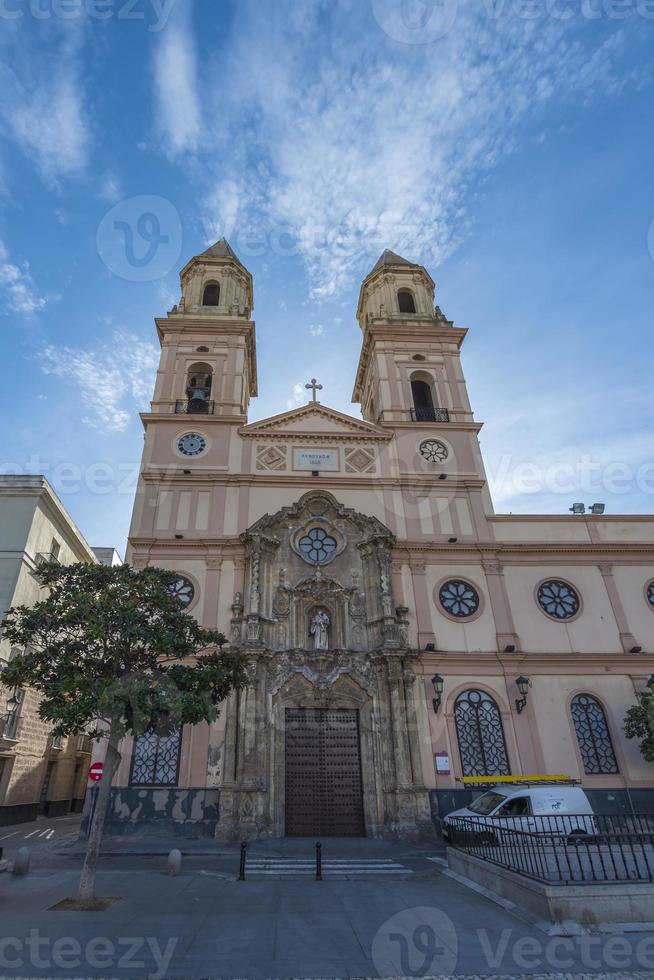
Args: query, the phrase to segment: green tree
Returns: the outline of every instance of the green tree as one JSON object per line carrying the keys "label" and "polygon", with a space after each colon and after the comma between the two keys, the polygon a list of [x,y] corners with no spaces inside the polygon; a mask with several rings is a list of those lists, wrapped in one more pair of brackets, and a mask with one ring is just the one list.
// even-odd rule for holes
{"label": "green tree", "polygon": [[99,790],[79,886],[78,903],[88,907],[95,903],[95,875],[112,780],[120,761],[119,743],[124,736],[153,731],[165,735],[185,724],[215,721],[219,703],[247,680],[242,656],[223,648],[226,641],[222,633],[202,628],[185,610],[170,589],[177,576],[172,572],[150,567],[138,572],[126,565],[115,567],[87,564],[63,565],[48,563],[39,567],[38,578],[47,595],[32,607],[21,606],[10,609],[4,622],[6,639],[25,650],[12,659],[2,674],[2,684],[10,688],[32,688],[41,695],[39,716],[52,724],[52,734],[66,736],[84,733],[106,741],[105,767]]}
{"label": "green tree", "polygon": [[625,717],[624,728],[625,735],[629,739],[636,738],[640,740],[640,750],[644,759],[649,762],[654,762],[654,693],[649,691],[637,693],[638,703],[629,708]]}

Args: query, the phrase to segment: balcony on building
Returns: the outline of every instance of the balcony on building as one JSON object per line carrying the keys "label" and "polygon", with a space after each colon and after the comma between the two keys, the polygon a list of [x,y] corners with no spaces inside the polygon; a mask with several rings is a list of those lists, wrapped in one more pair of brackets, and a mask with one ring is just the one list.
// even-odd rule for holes
{"label": "balcony on building", "polygon": [[185,399],[187,400],[177,400],[175,404],[175,414],[204,414],[213,415],[215,410],[215,402],[211,400]]}
{"label": "balcony on building", "polygon": [[88,735],[77,735],[76,746],[76,753],[78,756],[83,755],[91,755],[92,751],[92,740]]}
{"label": "balcony on building", "polygon": [[426,422],[433,423],[446,423],[450,421],[449,412],[447,409],[430,406],[428,407],[418,407],[410,409],[411,421],[421,423]]}
{"label": "balcony on building", "polygon": [[18,712],[14,711],[4,718],[0,718],[0,748],[7,747],[2,743],[13,743],[17,741],[18,723]]}

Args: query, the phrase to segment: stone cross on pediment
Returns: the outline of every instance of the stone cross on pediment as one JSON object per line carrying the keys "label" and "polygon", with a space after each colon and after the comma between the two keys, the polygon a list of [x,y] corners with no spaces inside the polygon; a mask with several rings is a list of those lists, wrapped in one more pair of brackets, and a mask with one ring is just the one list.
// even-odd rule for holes
{"label": "stone cross on pediment", "polygon": [[316,378],[312,378],[310,382],[305,385],[305,388],[312,390],[312,399],[314,402],[317,401],[317,391],[321,391],[323,388],[323,386],[317,382]]}

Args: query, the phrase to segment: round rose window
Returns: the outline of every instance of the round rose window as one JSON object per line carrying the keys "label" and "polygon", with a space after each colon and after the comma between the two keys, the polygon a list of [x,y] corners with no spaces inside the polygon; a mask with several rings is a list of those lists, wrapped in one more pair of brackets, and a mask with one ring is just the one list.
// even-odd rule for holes
{"label": "round rose window", "polygon": [[439,440],[425,440],[420,446],[420,453],[428,462],[437,463],[443,462],[449,456],[449,451],[446,445]]}
{"label": "round rose window", "polygon": [[169,587],[171,594],[178,598],[183,607],[189,605],[193,600],[195,594],[195,590],[191,581],[184,576],[179,576]]}
{"label": "round rose window", "polygon": [[463,580],[449,580],[440,588],[439,597],[440,602],[446,612],[458,618],[464,618],[472,615],[478,610],[480,601],[478,593],[473,586]]}
{"label": "round rose window", "polygon": [[555,619],[566,620],[576,615],[580,607],[579,596],[572,586],[560,580],[549,580],[541,584],[538,589],[537,596],[538,602],[544,612]]}
{"label": "round rose window", "polygon": [[332,555],[337,547],[337,541],[322,528],[318,527],[311,529],[303,536],[298,541],[297,546],[301,554],[307,561],[318,564],[326,562]]}

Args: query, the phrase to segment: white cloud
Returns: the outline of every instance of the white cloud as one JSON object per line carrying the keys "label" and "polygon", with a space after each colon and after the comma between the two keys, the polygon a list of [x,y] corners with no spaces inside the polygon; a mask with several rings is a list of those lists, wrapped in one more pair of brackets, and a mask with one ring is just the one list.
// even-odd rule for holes
{"label": "white cloud", "polygon": [[[434,266],[443,260],[465,231],[465,191],[518,145],[524,121],[542,126],[542,110],[552,102],[582,104],[597,94],[614,94],[632,79],[633,69],[621,63],[628,21],[601,23],[604,38],[588,38],[588,20],[561,21],[549,16],[535,22],[507,14],[492,18],[482,4],[460,1],[457,21],[448,34],[431,44],[402,44],[387,35],[372,16],[370,6],[347,0],[303,5],[301,13],[291,0],[280,0],[271,16],[262,19],[258,1],[242,0],[230,50],[211,87],[217,93],[212,115],[221,122],[211,150],[220,161],[222,188],[235,179],[249,194],[231,198],[230,221],[241,228],[268,219],[267,247],[273,251],[281,229],[290,229],[307,264],[315,297],[331,296],[365,272],[385,246]],[[243,156],[243,132],[247,133],[248,158]],[[266,70],[261,70],[262,48],[267,51]],[[224,173],[234,151],[238,156]],[[337,35],[338,45],[324,42]]]}
{"label": "white cloud", "polygon": [[99,191],[99,195],[102,199],[112,203],[117,202],[123,195],[123,190],[119,179],[114,173],[107,173],[102,180]]}
{"label": "white cloud", "polygon": [[[76,391],[89,414],[82,419],[86,424],[109,431],[124,431],[133,417],[135,407],[143,409],[147,407],[158,361],[158,355],[155,346],[126,331],[115,331],[111,343],[94,350],[85,350],[66,347],[47,346],[41,354],[41,366],[44,373],[57,376],[73,383]],[[124,406],[131,401],[129,410]]]}
{"label": "white cloud", "polygon": [[310,324],[309,331],[312,336],[317,337],[324,336],[324,328],[322,324]]}
{"label": "white cloud", "polygon": [[238,216],[242,209],[242,204],[244,197],[244,192],[238,181],[230,179],[217,183],[210,194],[204,199],[204,206],[205,212],[203,218],[206,245],[212,244],[223,237],[230,237],[234,231]]}
{"label": "white cloud", "polygon": [[189,27],[187,5],[177,4],[172,19],[159,36],[154,67],[155,92],[159,127],[163,137],[166,150],[172,157],[196,150],[200,136],[200,115],[195,48]]}
{"label": "white cloud", "polygon": [[0,286],[4,293],[6,305],[10,311],[26,315],[30,315],[38,312],[45,308],[47,301],[45,297],[40,296],[37,288],[29,272],[29,263],[24,262],[19,266],[12,262],[4,244],[0,241]]}
{"label": "white cloud", "polygon": [[6,64],[0,75],[0,112],[10,133],[25,154],[35,160],[45,181],[56,184],[60,177],[77,175],[85,169],[89,158],[90,135],[83,95],[84,87],[81,77],[81,60],[80,51],[83,35],[81,28],[70,25],[60,26],[50,20],[48,33],[33,40],[24,31],[19,43],[15,37],[10,59],[5,58]]}
{"label": "white cloud", "polygon": [[307,400],[305,386],[299,382],[293,385],[292,397],[287,400],[287,409],[290,410],[301,406],[305,404]]}

